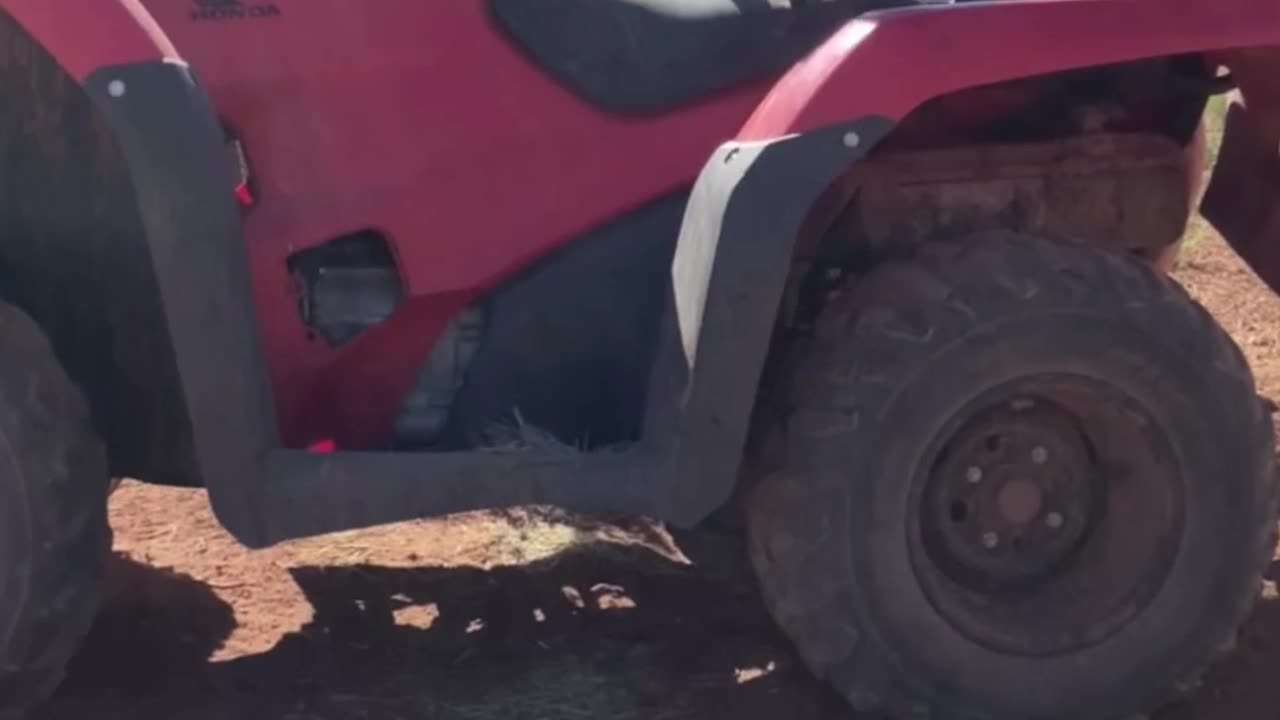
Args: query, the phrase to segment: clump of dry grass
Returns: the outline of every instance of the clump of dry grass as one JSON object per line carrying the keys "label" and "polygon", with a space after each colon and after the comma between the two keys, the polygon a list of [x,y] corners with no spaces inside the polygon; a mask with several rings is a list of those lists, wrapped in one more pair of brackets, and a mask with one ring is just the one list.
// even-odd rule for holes
{"label": "clump of dry grass", "polygon": [[519,409],[515,408],[512,413],[515,422],[509,423],[494,423],[487,429],[484,450],[490,452],[520,452],[528,450],[537,450],[547,454],[574,456],[582,454],[585,449],[562,441],[552,433],[525,421]]}

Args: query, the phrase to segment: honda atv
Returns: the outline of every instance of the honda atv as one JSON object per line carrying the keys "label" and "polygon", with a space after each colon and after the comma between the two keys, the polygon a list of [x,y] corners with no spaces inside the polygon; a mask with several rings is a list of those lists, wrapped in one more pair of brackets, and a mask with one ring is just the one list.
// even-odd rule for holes
{"label": "honda atv", "polygon": [[[91,619],[108,541],[105,508],[109,476],[206,487],[219,520],[246,546],[480,508],[544,503],[579,511],[639,513],[685,529],[739,506],[766,601],[806,662],[860,710],[950,719],[1131,717],[1185,691],[1233,640],[1273,551],[1277,493],[1271,423],[1242,354],[1209,315],[1164,274],[1197,203],[1261,277],[1280,289],[1280,6],[1269,0],[1034,0],[945,4],[889,0],[455,0],[451,2],[285,0],[0,0],[3,184],[0,203],[0,509],[0,704],[18,711],[48,694]],[[1238,90],[1216,174],[1205,192],[1203,113],[1209,97]]]}

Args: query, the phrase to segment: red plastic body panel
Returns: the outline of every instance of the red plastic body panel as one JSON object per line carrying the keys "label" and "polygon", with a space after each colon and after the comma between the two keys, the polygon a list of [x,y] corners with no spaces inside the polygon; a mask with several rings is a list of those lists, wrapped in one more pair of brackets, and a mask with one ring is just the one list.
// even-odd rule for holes
{"label": "red plastic body panel", "polygon": [[98,68],[147,61],[177,58],[177,52],[152,17],[138,0],[107,0],[88,5],[82,0],[1,0],[0,7],[7,12],[50,52],[71,76],[82,79]]}
{"label": "red plastic body panel", "polygon": [[[115,0],[96,4],[91,21],[78,0],[0,0],[78,78],[101,66],[179,56],[193,66],[226,124],[243,142],[252,171],[256,204],[245,218],[245,242],[283,442],[293,448],[333,439],[340,448],[372,448],[386,436],[400,402],[441,329],[454,313],[494,285],[583,232],[693,180],[709,153],[725,140],[770,138],[872,114],[899,119],[922,102],[948,91],[1030,74],[1180,51],[1274,43],[1280,35],[1280,5],[1273,0],[1181,0],[1173,11],[1167,0],[1030,0],[883,14],[847,26],[775,86],[749,86],[667,115],[642,120],[607,115],[567,93],[514,50],[491,23],[484,0],[350,2],[346,0],[243,0],[244,18],[211,20],[193,0]],[[392,319],[336,350],[307,335],[284,264],[291,253],[367,227],[387,235],[403,271],[407,299]]]}
{"label": "red plastic body panel", "polygon": [[757,141],[815,129],[857,117],[878,116],[898,121],[929,99],[959,90],[1052,72],[1146,58],[1212,50],[1280,44],[1280,4],[1272,0],[1098,0],[999,0],[987,3],[870,14],[847,25],[791,71],[775,86],[738,135],[741,141]]}
{"label": "red plastic body panel", "polygon": [[[226,122],[242,139],[254,176],[255,207],[246,219],[246,240],[284,443],[298,448],[331,438],[344,448],[371,447],[383,437],[438,332],[457,310],[505,277],[594,226],[692,180],[710,151],[733,135],[767,90],[765,85],[663,117],[640,121],[606,115],[576,99],[525,61],[491,25],[484,0],[345,2],[322,0],[274,0],[280,15],[259,20],[195,21],[191,0],[144,0],[147,6],[198,74]],[[408,299],[392,319],[337,350],[307,337],[284,265],[288,254],[362,228],[375,228],[390,238],[403,272]]]}

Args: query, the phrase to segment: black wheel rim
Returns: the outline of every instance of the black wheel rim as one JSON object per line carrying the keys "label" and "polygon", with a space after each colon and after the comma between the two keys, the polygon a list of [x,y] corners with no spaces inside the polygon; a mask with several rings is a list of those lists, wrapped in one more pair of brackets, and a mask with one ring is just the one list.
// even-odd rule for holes
{"label": "black wheel rim", "polygon": [[916,575],[935,609],[958,631],[989,649],[1013,655],[1042,656],[1065,654],[1102,642],[1133,620],[1155,597],[1176,555],[1184,521],[1184,480],[1172,443],[1155,418],[1136,400],[1101,381],[1078,376],[1044,375],[1013,381],[984,394],[956,414],[936,437],[912,489],[914,511],[909,536]]}

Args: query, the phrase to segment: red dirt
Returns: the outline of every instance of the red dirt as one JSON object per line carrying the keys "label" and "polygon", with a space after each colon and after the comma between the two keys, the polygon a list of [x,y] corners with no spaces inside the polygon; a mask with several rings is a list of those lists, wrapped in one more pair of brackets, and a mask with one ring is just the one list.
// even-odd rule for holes
{"label": "red dirt", "polygon": [[[710,579],[689,565],[662,530],[639,524],[616,528],[533,511],[465,516],[311,540],[252,554],[236,545],[212,519],[202,492],[127,484],[112,498],[112,519],[117,533],[110,597],[59,695],[35,716],[44,719],[334,720],[420,718],[459,720],[573,720],[577,718],[823,720],[852,717],[842,703],[806,672],[768,620],[744,565]],[[1253,362],[1265,395],[1280,397],[1280,305],[1217,240],[1207,238],[1189,251],[1177,274],[1224,322]],[[1280,609],[1274,584],[1268,583],[1236,656],[1213,671],[1203,691],[1158,716],[1163,720],[1229,720],[1280,717]]]}

